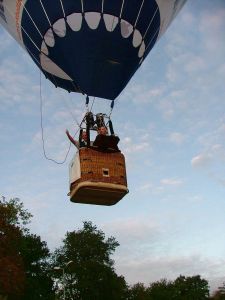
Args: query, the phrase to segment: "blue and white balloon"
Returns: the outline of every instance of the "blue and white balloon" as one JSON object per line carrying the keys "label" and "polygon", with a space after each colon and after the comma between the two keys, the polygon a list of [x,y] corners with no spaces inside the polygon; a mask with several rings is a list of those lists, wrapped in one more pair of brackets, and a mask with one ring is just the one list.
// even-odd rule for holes
{"label": "blue and white balloon", "polygon": [[158,39],[160,38],[187,0],[53,0],[0,0],[0,22],[9,32],[28,52],[36,64],[53,84],[69,91],[78,92],[93,96],[109,99],[115,99],[125,87],[131,78],[153,47]]}

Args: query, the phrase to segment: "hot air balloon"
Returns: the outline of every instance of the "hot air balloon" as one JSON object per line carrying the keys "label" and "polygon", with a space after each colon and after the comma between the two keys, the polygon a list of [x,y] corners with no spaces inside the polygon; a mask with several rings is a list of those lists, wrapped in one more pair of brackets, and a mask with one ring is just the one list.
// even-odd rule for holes
{"label": "hot air balloon", "polygon": [[157,41],[162,35],[183,5],[187,0],[57,0],[53,1],[47,0],[0,0],[0,22],[28,52],[34,61],[46,76],[53,84],[69,91],[81,91],[88,95],[110,99],[115,99],[123,89],[146,57]]}
{"label": "hot air balloon", "polygon": [[[79,92],[85,95],[114,100],[121,92],[145,59],[157,41],[161,37],[187,0],[53,0],[0,0],[0,22],[7,30],[29,54],[35,63],[45,75],[56,87],[60,87],[70,92]],[[102,157],[100,178],[84,177],[84,181],[76,179],[78,184],[82,182],[100,182],[102,178],[104,185],[103,199],[109,190],[108,198],[113,200],[106,203],[99,203],[108,205],[116,203],[128,192],[126,182],[125,163],[123,157],[115,156],[123,153],[111,153],[111,157],[115,164],[111,166],[110,171],[108,167],[104,167],[103,160],[108,164],[110,159]],[[86,200],[86,189],[90,189],[90,194],[98,189],[97,185],[90,187],[81,188],[79,196],[72,196],[71,201],[79,202],[79,197],[84,199],[80,202],[91,202]],[[99,155],[91,153],[92,149],[86,149],[86,152],[82,150],[80,155],[86,155],[85,159],[92,157],[94,161],[99,161]],[[101,192],[95,192],[95,199],[101,198]],[[120,172],[116,172],[118,166],[123,166]],[[115,184],[114,189],[110,189],[110,184]],[[87,172],[87,166],[82,165],[80,158],[80,163]],[[86,123],[88,130],[93,128]],[[109,153],[104,153],[105,157],[109,157]],[[88,172],[93,172],[94,165]],[[97,200],[92,200],[96,204]]]}

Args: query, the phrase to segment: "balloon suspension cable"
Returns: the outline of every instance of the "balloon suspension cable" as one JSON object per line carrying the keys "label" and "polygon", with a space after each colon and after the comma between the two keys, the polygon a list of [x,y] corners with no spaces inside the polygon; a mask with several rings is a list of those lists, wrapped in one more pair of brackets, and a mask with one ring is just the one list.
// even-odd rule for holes
{"label": "balloon suspension cable", "polygon": [[71,110],[71,107],[69,107],[66,100],[63,93],[62,95],[61,93],[61,95],[63,102],[64,105],[67,110],[71,116],[71,117],[78,127],[80,127],[80,125],[77,119]]}
{"label": "balloon suspension cable", "polygon": [[110,119],[114,106],[115,102],[113,99],[111,102],[109,115],[109,119]]}
{"label": "balloon suspension cable", "polygon": [[90,99],[88,95],[86,95],[85,105],[86,107],[86,111],[87,113],[92,111],[95,100],[95,97],[93,97],[92,103],[90,108],[89,110],[89,105]]}
{"label": "balloon suspension cable", "polygon": [[[44,156],[46,159],[51,161],[57,164],[61,165],[65,163],[66,161],[71,148],[71,143],[70,141],[69,147],[67,151],[64,159],[60,162],[57,161],[47,156],[45,146],[44,134],[43,121],[43,106],[42,89],[42,85],[41,74],[41,70],[40,72],[40,119],[41,129],[42,147]],[[74,135],[75,136],[80,129],[80,125]]]}
{"label": "balloon suspension cable", "polygon": [[89,112],[89,106],[88,108],[89,102],[89,97],[90,96],[86,95],[86,100],[85,104],[86,108],[86,111]]}
{"label": "balloon suspension cable", "polygon": [[[102,113],[93,114],[92,111],[92,107],[94,103],[95,97],[94,98],[92,104],[91,109],[87,111],[84,117],[81,122],[81,127],[80,125],[81,132],[84,130],[86,130],[87,136],[87,142],[88,148],[90,145],[90,130],[96,130],[101,127],[105,127],[109,128],[111,136],[112,135],[114,135],[113,122],[112,124],[111,117],[112,111],[114,107],[114,100],[112,100],[110,107],[111,108],[110,113],[109,115]],[[86,104],[87,106],[89,101],[87,98]],[[80,137],[82,134],[83,133],[80,133]]]}

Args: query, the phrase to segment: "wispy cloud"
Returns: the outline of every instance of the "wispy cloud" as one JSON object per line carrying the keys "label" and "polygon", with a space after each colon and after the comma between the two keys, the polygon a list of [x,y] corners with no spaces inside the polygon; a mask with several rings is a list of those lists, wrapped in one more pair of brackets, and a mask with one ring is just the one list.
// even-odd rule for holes
{"label": "wispy cloud", "polygon": [[133,138],[129,137],[125,137],[122,142],[124,151],[124,153],[129,154],[137,152],[146,151],[148,151],[150,146],[148,142],[135,142],[134,143]]}
{"label": "wispy cloud", "polygon": [[192,158],[191,163],[192,167],[197,170],[198,169],[205,171],[205,172],[209,178],[224,186],[225,184],[225,175],[224,166],[223,168],[225,161],[225,149],[224,145],[219,144],[216,144],[212,145],[206,149],[201,153],[197,155]]}
{"label": "wispy cloud", "polygon": [[211,285],[212,290],[217,288],[221,283],[223,268],[225,261],[220,259],[216,260],[206,258],[198,254],[193,254],[189,256],[159,256],[154,257],[150,253],[149,256],[144,259],[135,257],[132,261],[132,259],[126,260],[125,258],[120,260],[117,264],[117,269],[119,273],[123,274],[127,274],[126,278],[131,285],[138,282],[142,282],[147,285],[152,282],[165,278],[169,280],[175,280],[179,275],[189,276],[200,275],[208,280]]}
{"label": "wispy cloud", "polygon": [[[215,6],[211,11],[205,10],[207,11],[203,11],[200,15],[199,24],[199,30],[201,34],[202,40],[204,43],[204,47],[205,51],[209,51],[210,52],[219,54],[223,52],[224,53],[225,44],[224,37],[225,14],[225,8]],[[217,57],[214,58],[217,59]]]}
{"label": "wispy cloud", "polygon": [[185,136],[181,133],[177,132],[174,132],[170,134],[169,139],[171,142],[177,145],[181,145],[184,141],[185,140]]}
{"label": "wispy cloud", "polygon": [[207,166],[211,162],[212,158],[210,154],[206,153],[201,153],[203,154],[196,155],[196,156],[192,158],[191,163],[193,167],[203,167]]}
{"label": "wispy cloud", "polygon": [[184,185],[185,181],[184,179],[178,178],[163,178],[156,182],[146,182],[140,186],[137,190],[138,191],[143,192],[147,192],[156,195],[163,194],[168,192],[168,189],[176,189]]}
{"label": "wispy cloud", "polygon": [[125,244],[128,244],[133,243],[137,244],[144,243],[149,243],[151,239],[152,241],[158,239],[156,236],[160,234],[160,230],[159,223],[158,225],[156,221],[152,216],[152,219],[150,220],[144,216],[140,217],[141,216],[139,216],[132,218],[118,219],[118,218],[112,222],[108,222],[103,225],[103,226],[107,232],[111,232],[115,234],[119,241],[122,241],[124,246],[129,246]]}
{"label": "wispy cloud", "polygon": [[129,89],[125,90],[123,98],[129,98],[135,104],[142,105],[154,103],[158,98],[162,96],[165,88],[162,86],[156,86],[149,88],[148,85],[144,84],[132,84]]}
{"label": "wispy cloud", "polygon": [[177,187],[183,184],[183,180],[179,179],[169,178],[164,178],[166,179],[161,179],[160,183],[162,184],[160,185],[167,186],[172,186]]}

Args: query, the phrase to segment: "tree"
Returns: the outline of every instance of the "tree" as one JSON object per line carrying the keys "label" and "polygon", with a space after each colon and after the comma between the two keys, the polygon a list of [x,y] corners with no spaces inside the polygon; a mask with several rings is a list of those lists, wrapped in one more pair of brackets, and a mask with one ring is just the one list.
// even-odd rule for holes
{"label": "tree", "polygon": [[139,284],[133,286],[130,290],[130,296],[129,300],[172,300],[200,300],[209,299],[209,291],[208,282],[198,275],[191,277],[180,276],[174,281],[169,281],[165,279],[151,283],[146,289],[143,284],[139,283]]}
{"label": "tree", "polygon": [[22,239],[23,233],[25,231],[24,227],[27,223],[30,215],[27,211],[23,209],[23,205],[19,201],[18,199],[12,199],[8,201],[3,197],[0,200],[0,295],[6,295],[13,298],[17,297],[18,299],[22,296],[24,288],[25,280],[25,272],[22,258],[19,253],[18,249]]}
{"label": "tree", "polygon": [[208,299],[209,297],[209,287],[208,283],[209,282],[204,279],[200,279],[202,278],[198,275],[190,277],[180,276],[174,281],[175,295],[175,299],[180,300],[178,299],[191,300],[201,300]]}
{"label": "tree", "polygon": [[17,198],[11,199],[8,201],[3,197],[0,201],[0,280],[0,295],[8,297],[8,300],[12,299],[14,300],[21,299],[25,300],[32,299],[50,299],[54,294],[52,287],[53,287],[53,283],[47,271],[48,267],[48,259],[50,255],[46,243],[41,241],[40,237],[29,233],[29,229],[25,226],[29,223],[32,216],[24,207],[22,202]]}
{"label": "tree", "polygon": [[36,235],[32,234],[26,234],[23,238],[21,242],[19,250],[20,254],[23,259],[24,266],[26,278],[24,291],[23,300],[49,299],[54,299],[55,293],[54,294],[53,284],[54,284],[49,271],[50,266],[48,260],[50,256],[50,253],[48,248],[46,242],[41,241],[40,237]]}
{"label": "tree", "polygon": [[165,280],[167,279],[162,279],[159,281],[157,281],[150,284],[146,291],[147,291],[148,297],[147,299],[156,300],[162,300],[173,299],[174,292],[173,283],[170,281]]}
{"label": "tree", "polygon": [[146,289],[143,283],[138,283],[136,284],[135,284],[129,288],[129,300],[146,300],[147,298],[147,294]]}
{"label": "tree", "polygon": [[[113,266],[114,262],[110,257],[119,245],[115,238],[111,237],[105,240],[105,234],[90,222],[83,222],[83,229],[71,232],[67,232],[65,239],[63,241],[63,246],[55,250],[52,267],[61,267],[60,274],[55,274],[56,279],[58,276],[58,284],[59,290],[64,288],[65,286],[66,290],[67,299],[75,299],[102,300],[100,299],[115,300],[126,299],[127,288],[126,283],[123,277],[116,274]],[[66,269],[66,264],[70,261],[74,262]],[[65,275],[62,279],[62,269],[65,269]]]}

